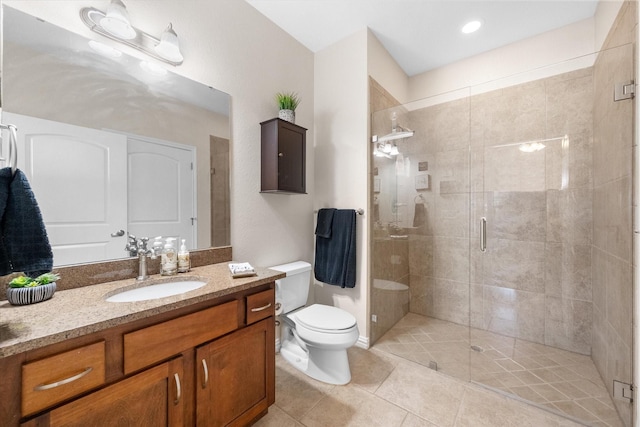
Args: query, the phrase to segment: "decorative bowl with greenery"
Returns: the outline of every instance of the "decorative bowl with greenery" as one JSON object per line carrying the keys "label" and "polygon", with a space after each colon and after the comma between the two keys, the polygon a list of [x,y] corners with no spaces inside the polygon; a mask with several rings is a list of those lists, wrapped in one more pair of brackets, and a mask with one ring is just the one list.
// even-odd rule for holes
{"label": "decorative bowl with greenery", "polygon": [[19,276],[10,281],[6,292],[8,301],[14,305],[25,305],[39,302],[47,300],[51,298],[55,292],[56,288],[56,281],[60,279],[59,275],[55,273],[45,273],[35,278],[27,276]]}
{"label": "decorative bowl with greenery", "polygon": [[290,122],[295,124],[295,111],[300,102],[299,96],[294,92],[278,92],[276,95],[276,100],[280,110],[279,113],[279,118]]}

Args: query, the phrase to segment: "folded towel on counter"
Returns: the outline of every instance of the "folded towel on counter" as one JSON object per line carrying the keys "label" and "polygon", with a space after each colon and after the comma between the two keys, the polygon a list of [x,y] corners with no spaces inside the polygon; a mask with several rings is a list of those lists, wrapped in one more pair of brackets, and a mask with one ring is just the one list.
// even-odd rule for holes
{"label": "folded towel on counter", "polygon": [[317,217],[317,221],[315,233],[318,236],[325,238],[330,238],[334,214],[337,209],[329,208],[323,208],[318,211]]}
{"label": "folded towel on counter", "polygon": [[332,217],[330,237],[326,238],[316,233],[316,243],[314,273],[316,279],[324,283],[349,288],[355,287],[356,279],[356,212],[352,209],[345,210],[335,210]]}
{"label": "folded towel on counter", "polygon": [[239,277],[243,277],[254,276],[257,274],[252,266],[247,262],[242,263],[232,263],[228,264],[228,267],[233,278]]}
{"label": "folded towel on counter", "polygon": [[42,215],[27,179],[23,172],[18,169],[13,176],[10,168],[2,168],[0,172],[0,275],[4,275],[14,272],[23,272],[29,276],[34,277],[52,270],[53,264],[53,255],[46,231]]}

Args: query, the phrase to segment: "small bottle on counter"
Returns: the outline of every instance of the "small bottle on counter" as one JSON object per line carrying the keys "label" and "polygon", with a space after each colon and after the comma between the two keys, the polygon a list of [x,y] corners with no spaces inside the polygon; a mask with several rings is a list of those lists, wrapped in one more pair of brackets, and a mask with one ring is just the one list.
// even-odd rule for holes
{"label": "small bottle on counter", "polygon": [[178,272],[181,273],[188,272],[190,269],[190,255],[185,243],[186,239],[182,239],[180,249],[178,253]]}
{"label": "small bottle on counter", "polygon": [[161,261],[161,275],[168,276],[177,275],[177,257],[176,250],[172,242],[176,240],[175,238],[167,238],[162,252]]}

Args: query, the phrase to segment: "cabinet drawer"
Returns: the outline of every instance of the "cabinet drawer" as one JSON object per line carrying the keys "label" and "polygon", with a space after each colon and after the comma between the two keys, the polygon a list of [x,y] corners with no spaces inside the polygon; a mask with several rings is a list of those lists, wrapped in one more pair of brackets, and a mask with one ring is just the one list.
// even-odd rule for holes
{"label": "cabinet drawer", "polygon": [[275,293],[273,289],[250,295],[246,297],[246,323],[251,324],[257,321],[274,315],[275,311]]}
{"label": "cabinet drawer", "polygon": [[238,328],[238,303],[236,300],[175,319],[129,333],[124,335],[124,369],[125,375],[168,358],[183,351],[194,347],[223,335]]}
{"label": "cabinet drawer", "polygon": [[40,360],[28,363],[22,366],[22,415],[26,416],[69,398],[101,385],[105,383],[105,343],[102,341],[97,343],[72,350]]}

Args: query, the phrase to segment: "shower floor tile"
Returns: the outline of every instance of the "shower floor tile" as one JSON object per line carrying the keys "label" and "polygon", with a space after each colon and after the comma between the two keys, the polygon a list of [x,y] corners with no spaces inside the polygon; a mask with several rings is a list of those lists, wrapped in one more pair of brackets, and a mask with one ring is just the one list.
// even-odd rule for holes
{"label": "shower floor tile", "polygon": [[459,325],[449,322],[420,315],[409,313],[376,342],[373,348],[407,359],[425,366],[436,363],[438,371],[463,380],[476,382],[524,399],[555,412],[593,424],[619,427],[623,426],[605,387],[590,357],[551,347]]}

